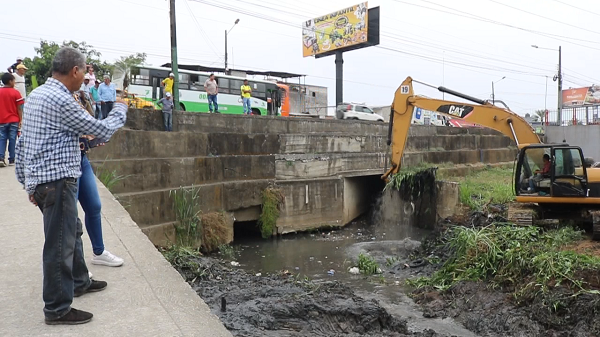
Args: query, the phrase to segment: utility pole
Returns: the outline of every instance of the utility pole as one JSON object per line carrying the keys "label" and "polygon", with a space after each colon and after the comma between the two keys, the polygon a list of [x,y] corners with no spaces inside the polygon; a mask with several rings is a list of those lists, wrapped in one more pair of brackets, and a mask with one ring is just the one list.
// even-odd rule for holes
{"label": "utility pole", "polygon": [[492,102],[494,106],[495,104],[495,100],[494,85],[494,81],[492,81]]}
{"label": "utility pole", "polygon": [[562,77],[561,56],[561,46],[559,46],[558,53],[559,51],[558,72],[558,102],[557,113],[558,117],[559,125],[562,125]]}
{"label": "utility pole", "polygon": [[335,54],[336,76],[336,107],[341,103],[343,103],[343,62],[344,64],[343,56],[343,52],[338,50]]}
{"label": "utility pole", "polygon": [[178,71],[177,50],[176,27],[175,1],[176,0],[170,0],[170,19],[171,41],[171,61],[172,71],[174,75],[173,92],[173,99],[174,107],[176,110],[180,109],[179,102],[179,88],[178,84],[179,80]]}
{"label": "utility pole", "polygon": [[224,70],[225,74],[228,74],[227,68],[228,64],[228,45],[227,40],[228,32],[229,31],[225,30],[225,46],[224,63]]}

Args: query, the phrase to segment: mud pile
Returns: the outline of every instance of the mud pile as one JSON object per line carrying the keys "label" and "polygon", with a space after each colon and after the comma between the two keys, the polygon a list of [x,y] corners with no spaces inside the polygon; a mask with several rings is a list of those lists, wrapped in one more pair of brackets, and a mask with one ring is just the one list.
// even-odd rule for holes
{"label": "mud pile", "polygon": [[375,301],[364,299],[358,296],[348,287],[336,282],[315,283],[307,280],[303,280],[284,272],[278,275],[253,275],[230,266],[225,262],[213,258],[203,257],[195,260],[199,267],[199,272],[192,273],[189,269],[179,271],[187,280],[234,336],[379,336],[419,336],[428,337],[441,336],[430,330],[417,333],[409,332],[405,321],[392,316]]}

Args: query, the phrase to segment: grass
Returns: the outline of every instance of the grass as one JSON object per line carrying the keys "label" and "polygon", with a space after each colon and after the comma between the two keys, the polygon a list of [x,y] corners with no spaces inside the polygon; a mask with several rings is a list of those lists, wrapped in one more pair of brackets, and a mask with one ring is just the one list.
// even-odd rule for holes
{"label": "grass", "polygon": [[129,175],[119,175],[116,169],[112,170],[105,169],[104,162],[98,166],[95,173],[98,178],[108,190],[112,192],[113,186],[120,181],[126,179]]}
{"label": "grass", "polygon": [[425,277],[409,280],[408,284],[417,287],[429,286],[441,290],[446,290],[460,281],[488,281],[494,286],[501,286],[513,290],[514,297],[519,301],[531,300],[539,295],[547,295],[551,289],[563,286],[572,290],[575,295],[583,293],[600,293],[580,278],[577,273],[586,272],[596,274],[600,269],[600,258],[580,254],[564,249],[565,246],[582,239],[582,233],[570,227],[546,231],[536,227],[520,227],[509,224],[496,224],[481,228],[455,227],[445,234],[449,237],[446,245],[454,254],[430,277]]}
{"label": "grass", "polygon": [[424,162],[419,164],[415,166],[406,167],[402,167],[399,172],[391,176],[384,189],[393,188],[399,190],[403,182],[405,183],[409,181],[411,177],[420,172],[432,168],[446,168],[454,166],[452,163],[445,163],[435,164]]}
{"label": "grass", "polygon": [[222,244],[218,246],[219,253],[223,258],[228,259],[233,259],[236,257],[237,253],[233,246],[226,244]]}
{"label": "grass", "polygon": [[505,168],[490,168],[472,173],[465,177],[461,177],[450,179],[460,183],[460,199],[461,203],[474,210],[478,210],[491,201],[495,203],[502,204],[510,202],[514,200],[513,185],[513,174],[511,169]]}
{"label": "grass", "polygon": [[258,222],[261,232],[262,238],[268,238],[273,235],[277,220],[280,214],[280,207],[284,200],[284,197],[280,189],[272,187],[267,187],[262,193],[262,210]]}
{"label": "grass", "polygon": [[231,229],[227,224],[226,214],[223,212],[213,212],[201,215],[201,222],[202,226],[201,230],[202,234],[202,240],[201,247],[204,252],[212,252],[227,244],[230,236],[232,236]]}
{"label": "grass", "polygon": [[378,263],[372,257],[365,255],[361,253],[358,257],[358,267],[360,272],[365,275],[372,275],[380,273],[380,269]]}
{"label": "grass", "polygon": [[186,188],[182,187],[177,190],[171,190],[169,194],[173,201],[173,206],[176,216],[175,232],[176,238],[176,245],[182,247],[199,247],[202,243],[202,223],[199,206],[199,192],[197,188]]}

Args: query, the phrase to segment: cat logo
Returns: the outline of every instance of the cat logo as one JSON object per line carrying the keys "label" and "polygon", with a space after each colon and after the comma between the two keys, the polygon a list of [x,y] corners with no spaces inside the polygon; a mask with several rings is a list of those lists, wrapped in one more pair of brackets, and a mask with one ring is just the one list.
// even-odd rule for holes
{"label": "cat logo", "polygon": [[451,106],[450,106],[449,110],[449,114],[459,117],[461,117],[465,109],[463,107]]}
{"label": "cat logo", "polygon": [[443,113],[446,114],[460,118],[464,118],[470,113],[473,111],[473,107],[468,105],[443,105],[439,107],[438,106],[437,112]]}

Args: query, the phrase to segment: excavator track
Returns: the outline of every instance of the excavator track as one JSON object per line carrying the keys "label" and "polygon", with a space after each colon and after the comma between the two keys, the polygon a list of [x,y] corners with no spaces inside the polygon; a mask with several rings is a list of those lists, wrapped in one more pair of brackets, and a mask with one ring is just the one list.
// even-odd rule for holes
{"label": "excavator track", "polygon": [[509,205],[508,212],[508,221],[513,223],[519,226],[530,226],[534,225],[534,221],[537,216],[538,207],[534,204],[521,204],[513,203]]}
{"label": "excavator track", "polygon": [[595,242],[596,241],[600,240],[600,211],[596,210],[597,211],[590,211],[590,213],[592,217],[592,238]]}

